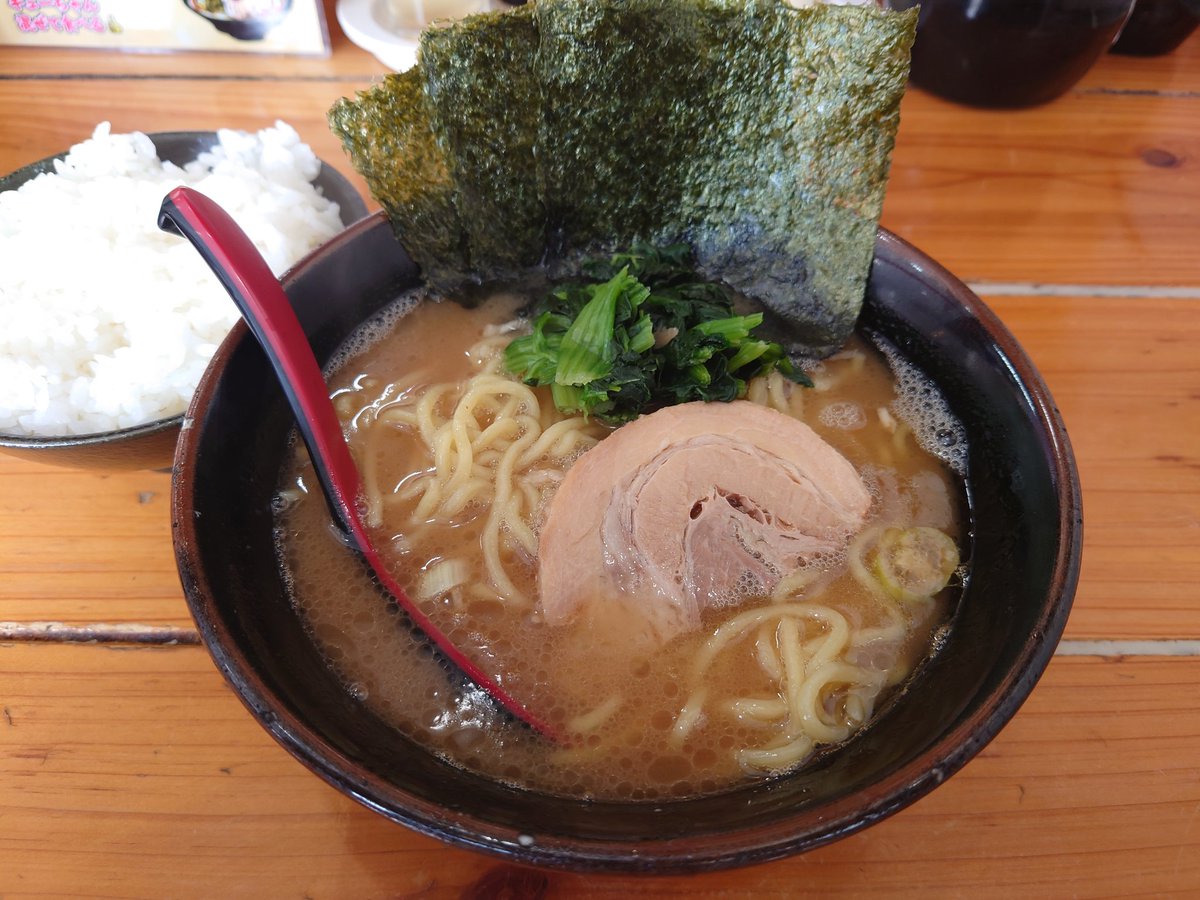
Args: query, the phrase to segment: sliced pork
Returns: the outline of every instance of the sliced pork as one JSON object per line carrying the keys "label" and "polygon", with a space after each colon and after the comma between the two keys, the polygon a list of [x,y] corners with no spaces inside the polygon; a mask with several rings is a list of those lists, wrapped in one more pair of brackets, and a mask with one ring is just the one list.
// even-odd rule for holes
{"label": "sliced pork", "polygon": [[[779,581],[817,555],[838,552],[862,524],[872,499],[853,465],[800,421],[759,405],[741,401],[732,403],[692,403],[666,408],[623,426],[587,453],[569,470],[549,508],[540,533],[539,586],[542,615],[551,624],[566,622],[584,604],[615,605],[630,612],[628,627],[663,642],[699,624],[702,610],[769,593]],[[607,619],[611,611],[592,610]]]}

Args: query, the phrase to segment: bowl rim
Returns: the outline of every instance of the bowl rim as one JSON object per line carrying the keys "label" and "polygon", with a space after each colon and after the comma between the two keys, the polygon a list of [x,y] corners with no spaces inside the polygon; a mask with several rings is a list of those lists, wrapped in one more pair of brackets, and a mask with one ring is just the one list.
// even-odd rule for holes
{"label": "bowl rim", "polygon": [[[32,435],[0,430],[0,448],[24,451],[91,447],[104,444],[154,435],[181,426],[186,414],[186,408],[180,412],[117,429],[60,435]],[[320,168],[312,183],[319,181],[336,186],[345,196],[351,209],[347,211],[339,200],[339,214],[344,230],[371,214],[360,192],[340,171],[319,157]],[[0,177],[0,193],[16,189],[41,174],[54,172],[53,162],[66,158],[72,148],[67,149],[32,162]],[[218,143],[218,130],[201,130],[141,132],[155,143],[156,153],[171,152],[160,150],[158,141],[185,144],[189,142],[206,143],[197,153],[206,152]],[[318,245],[296,261],[280,278],[285,278],[323,248]]]}
{"label": "bowl rim", "polygon": [[19,435],[8,432],[0,431],[0,448],[29,450],[38,449],[88,447],[106,443],[150,436],[180,426],[184,418],[184,412],[167,417],[148,421],[137,425],[105,431],[52,436],[44,435]]}
{"label": "bowl rim", "polygon": [[[1078,472],[1064,422],[1038,371],[1005,325],[964,283],[907,241],[880,227],[876,247],[876,260],[907,272],[927,287],[937,286],[986,329],[1026,393],[1026,400],[1051,448],[1051,478],[1058,505],[1058,540],[1050,577],[1035,625],[1013,662],[990,689],[981,692],[972,709],[913,758],[870,786],[872,801],[864,805],[857,790],[822,803],[820,822],[805,824],[785,818],[758,826],[650,841],[596,839],[540,833],[531,846],[523,833],[460,809],[451,811],[376,777],[329,743],[317,730],[293,715],[233,641],[226,642],[220,632],[221,617],[206,575],[192,551],[197,545],[194,517],[190,513],[190,459],[198,451],[199,429],[184,430],[177,447],[172,488],[173,538],[184,591],[199,632],[216,665],[256,720],[289,752],[330,785],[388,819],[451,844],[496,855],[518,863],[578,871],[681,874],[755,864],[814,849],[860,831],[919,800],[960,769],[998,734],[1023,704],[1049,664],[1066,624],[1077,584],[1082,551],[1082,504]],[[235,345],[251,336],[240,322],[216,352],[189,409],[189,418],[206,404]],[[331,254],[361,233],[387,223],[380,212],[349,227],[321,249]],[[645,801],[629,801],[629,807],[647,807]],[[299,272],[299,266],[284,278],[285,284]]]}

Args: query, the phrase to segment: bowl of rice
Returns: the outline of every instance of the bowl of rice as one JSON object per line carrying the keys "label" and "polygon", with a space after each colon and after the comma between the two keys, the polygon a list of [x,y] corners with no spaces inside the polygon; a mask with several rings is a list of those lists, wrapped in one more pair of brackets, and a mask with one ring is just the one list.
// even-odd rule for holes
{"label": "bowl of rice", "polygon": [[317,157],[289,125],[281,122],[252,134],[234,130],[115,134],[102,122],[88,140],[0,179],[0,320],[0,451],[51,464],[114,469],[170,467],[185,408],[211,356],[239,317],[226,292],[185,240],[159,231],[156,217],[164,195],[181,183],[211,196],[235,217],[279,276],[368,211],[363,199],[347,179]]}

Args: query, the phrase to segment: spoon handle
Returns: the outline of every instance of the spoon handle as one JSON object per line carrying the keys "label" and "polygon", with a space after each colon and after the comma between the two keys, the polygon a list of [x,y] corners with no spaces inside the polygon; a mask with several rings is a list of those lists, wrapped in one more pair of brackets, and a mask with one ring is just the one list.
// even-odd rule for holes
{"label": "spoon handle", "polygon": [[328,395],[328,388],[307,338],[282,287],[252,242],[224,209],[203,194],[181,186],[164,197],[158,219],[160,229],[188,238],[220,280],[270,360],[292,409],[332,514],[363,556],[381,587],[397,602],[415,626],[431,640],[438,650],[505,710],[546,737],[557,738],[551,726],[537,718],[459,650],[441,630],[418,608],[387,570],[358,511],[361,478]]}
{"label": "spoon handle", "polygon": [[187,188],[176,188],[164,199],[157,222],[161,229],[185,237],[191,242],[223,284],[268,357],[296,415],[298,427],[318,473],[318,479],[329,506],[343,532],[351,534],[356,513],[355,501],[360,491],[360,475],[344,439],[340,423],[330,403],[324,378],[284,290],[255,246],[223,208],[203,194]]}

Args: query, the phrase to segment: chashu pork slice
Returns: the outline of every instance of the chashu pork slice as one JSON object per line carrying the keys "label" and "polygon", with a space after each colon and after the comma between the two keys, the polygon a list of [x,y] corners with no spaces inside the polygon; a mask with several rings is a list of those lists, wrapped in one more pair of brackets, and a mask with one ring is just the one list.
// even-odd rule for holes
{"label": "chashu pork slice", "polygon": [[599,617],[619,606],[624,627],[660,643],[699,625],[702,610],[769,593],[779,581],[817,555],[839,552],[864,521],[872,499],[853,465],[801,421],[762,406],[740,400],[732,403],[691,403],[669,407],[626,424],[581,457],[568,472],[547,511],[539,537],[539,604],[546,623],[562,624],[588,603]]}

